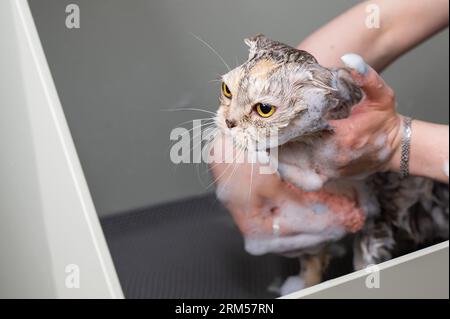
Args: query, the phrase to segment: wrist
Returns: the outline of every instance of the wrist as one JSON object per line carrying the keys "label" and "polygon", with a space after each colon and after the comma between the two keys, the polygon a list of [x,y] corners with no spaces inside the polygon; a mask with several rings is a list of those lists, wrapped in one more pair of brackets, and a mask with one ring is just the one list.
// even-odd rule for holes
{"label": "wrist", "polygon": [[396,114],[393,127],[390,133],[390,146],[392,151],[392,155],[387,164],[386,169],[393,172],[400,172],[401,158],[401,149],[403,137],[404,121],[404,116],[400,115],[401,114]]}

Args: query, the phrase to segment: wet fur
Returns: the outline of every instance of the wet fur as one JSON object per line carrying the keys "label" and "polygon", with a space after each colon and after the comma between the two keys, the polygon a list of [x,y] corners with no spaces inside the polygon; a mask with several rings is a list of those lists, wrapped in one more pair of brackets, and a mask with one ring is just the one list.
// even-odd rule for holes
{"label": "wet fur", "polygon": [[[267,135],[264,131],[275,125],[281,132],[279,146],[280,174],[282,178],[306,190],[315,190],[313,185],[304,185],[291,172],[297,168],[295,161],[301,153],[313,158],[321,142],[323,134],[333,134],[327,120],[347,117],[351,109],[362,97],[362,91],[353,83],[346,69],[329,69],[321,66],[312,55],[259,35],[246,40],[249,47],[249,60],[223,78],[235,93],[232,102],[221,97],[221,106],[218,111],[219,119],[218,125],[225,132],[229,133],[223,122],[227,117],[238,123],[239,128],[233,138],[243,145]],[[354,268],[360,269],[372,264],[376,264],[419,248],[448,238],[449,194],[447,185],[440,184],[426,178],[412,177],[401,179],[399,175],[394,173],[380,173],[366,177],[363,181],[371,196],[375,198],[372,210],[368,209],[364,226],[354,235]],[[321,275],[329,261],[325,242],[319,249],[311,248],[303,253],[299,253],[301,261],[301,276],[306,287],[321,282]],[[251,108],[259,96],[264,97],[268,95],[274,95],[279,105],[285,105],[271,121],[266,121],[252,115]],[[348,184],[353,182],[337,178],[334,183]]]}

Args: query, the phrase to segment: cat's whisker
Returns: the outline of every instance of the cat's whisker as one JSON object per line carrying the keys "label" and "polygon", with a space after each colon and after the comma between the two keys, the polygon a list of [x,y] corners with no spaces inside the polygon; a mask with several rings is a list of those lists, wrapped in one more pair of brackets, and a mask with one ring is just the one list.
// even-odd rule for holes
{"label": "cat's whisker", "polygon": [[176,125],[178,127],[188,123],[190,123],[194,121],[202,121],[211,120],[216,121],[216,117],[208,117],[206,118],[199,118],[191,120],[185,121]]}
{"label": "cat's whisker", "polygon": [[208,188],[213,185],[219,182],[229,170],[231,166],[231,173],[226,180],[227,181],[223,183],[223,187],[227,187],[226,186],[230,178],[230,176],[234,175],[234,173],[236,166],[236,158],[234,158],[232,163],[229,163],[227,167],[223,173],[214,181],[208,186]]}
{"label": "cat's whisker", "polygon": [[[208,189],[213,185],[217,183],[226,173],[231,165],[231,163],[228,163],[227,167],[225,169],[217,178],[213,179],[213,181],[211,183],[207,185],[206,189]],[[221,164],[223,163],[219,163],[217,164]]]}
{"label": "cat's whisker", "polygon": [[232,172],[230,176],[227,179],[224,184],[224,186],[225,188],[227,184],[234,175],[235,174],[238,167],[240,163],[238,162],[240,157],[241,156],[246,152],[242,149],[241,148],[240,152],[236,158],[234,163]]}
{"label": "cat's whisker", "polygon": [[217,162],[215,166],[219,165],[220,164],[226,164],[227,166],[223,172],[215,179],[214,179],[212,183],[211,183],[206,187],[208,188],[212,185],[213,185],[218,182],[229,169],[231,165],[236,159],[236,153],[234,153],[233,159],[231,163],[227,163]]}
{"label": "cat's whisker", "polygon": [[217,162],[219,163],[215,163],[215,164],[211,166],[210,164],[209,169],[209,170],[204,173],[207,173],[211,170],[218,166],[219,165],[224,164],[221,162]]}
{"label": "cat's whisker", "polygon": [[[228,164],[224,171],[221,173],[219,177],[218,177],[211,183],[207,186],[207,189],[218,182],[228,171],[231,166],[233,167],[233,171],[237,160],[241,154],[241,152],[237,153],[234,153],[234,157],[233,158],[232,163],[225,163]],[[223,184],[226,185],[226,184],[227,183]],[[228,179],[227,180],[228,182]]]}
{"label": "cat's whisker", "polygon": [[[211,130],[208,132],[206,132],[207,135],[212,134],[217,134],[218,129],[215,127],[214,126],[215,123],[208,123],[199,129],[201,129],[201,130],[192,136],[191,140],[192,142],[192,146],[190,149],[191,152],[193,152],[196,147],[202,147],[204,142],[203,140],[205,132],[206,131]],[[201,135],[201,138],[200,143],[194,144],[194,140]],[[206,141],[205,145],[209,145],[211,141]]]}
{"label": "cat's whisker", "polygon": [[[209,173],[212,170],[218,166],[224,163],[220,162],[218,162],[213,165],[209,165],[207,170],[203,173],[205,174]],[[210,141],[211,147],[214,145],[214,142],[218,135],[222,131],[219,129],[217,129],[214,139],[213,139]],[[239,150],[239,148],[236,149]]]}
{"label": "cat's whisker", "polygon": [[216,54],[226,67],[228,71],[231,71],[231,69],[229,65],[228,65],[223,57],[209,44],[204,40],[198,36],[191,32],[190,32],[192,36],[193,36],[198,40],[204,44],[206,46],[214,53]]}
{"label": "cat's whisker", "polygon": [[[211,126],[207,128],[211,130],[211,131],[207,133],[211,138],[208,139],[205,143],[204,147],[208,149],[207,150],[208,158],[204,160],[209,163],[209,158],[211,149],[214,145],[214,142],[216,138],[218,133],[219,133],[219,129],[216,127]],[[203,152],[203,147],[202,150]]]}
{"label": "cat's whisker", "polygon": [[[203,150],[203,139],[205,131],[211,128],[211,126],[207,126],[209,127],[206,127],[200,132],[196,134],[191,138],[192,142],[192,146],[190,148],[190,152],[192,153],[198,149],[199,147],[201,153]],[[201,137],[201,139],[199,143],[195,143],[195,140],[199,137]],[[200,163],[196,163],[194,164],[198,164]],[[211,134],[209,133],[208,133],[206,134]]]}
{"label": "cat's whisker", "polygon": [[[209,165],[208,169],[205,173],[205,174],[209,172],[218,166],[224,164],[223,162],[218,162],[213,165]],[[237,148],[235,149],[239,151],[241,149]],[[235,158],[233,158],[233,162],[232,163],[234,162]],[[228,164],[232,164],[230,163],[225,163]]]}
{"label": "cat's whisker", "polygon": [[[202,145],[202,141],[196,145],[194,145],[194,141],[197,137],[202,136],[202,139],[206,130],[211,129],[213,131],[218,129],[212,126],[214,126],[214,123],[211,123],[203,127],[201,131],[194,135],[191,139],[193,143],[191,150],[192,151],[194,151],[195,147],[203,146]],[[211,132],[206,133],[209,134],[211,134]]]}
{"label": "cat's whisker", "polygon": [[179,136],[182,137],[186,134],[191,133],[191,131],[204,127],[208,125],[212,125],[215,124],[215,120],[214,122],[204,123],[202,123],[188,130]]}
{"label": "cat's whisker", "polygon": [[[206,160],[206,165],[209,166],[209,158],[211,150],[212,146],[213,148],[215,138],[216,138],[219,131],[217,128],[212,128],[212,138],[205,143],[206,153],[208,157]],[[197,179],[202,187],[205,187],[203,180],[200,174],[200,165],[205,163],[201,162],[203,163],[197,163],[196,166],[197,175]],[[202,157],[203,155],[203,146],[202,148]]]}
{"label": "cat's whisker", "polygon": [[[195,126],[187,131],[182,133],[179,137],[182,138],[187,134],[188,134],[192,133],[190,132],[196,129],[200,129],[201,134],[202,133],[204,129],[205,129],[211,126],[214,126],[216,121],[215,119],[211,119],[211,121],[204,123],[200,123],[200,125]],[[166,151],[167,153],[172,146],[173,145],[169,145]],[[188,123],[192,121],[188,121],[184,123]],[[198,135],[198,134],[199,133],[195,134]],[[192,140],[194,137],[191,139]]]}
{"label": "cat's whisker", "polygon": [[161,111],[195,111],[204,112],[210,114],[217,115],[217,113],[211,111],[198,108],[194,108],[188,107],[186,108],[179,108],[165,109],[161,109]]}

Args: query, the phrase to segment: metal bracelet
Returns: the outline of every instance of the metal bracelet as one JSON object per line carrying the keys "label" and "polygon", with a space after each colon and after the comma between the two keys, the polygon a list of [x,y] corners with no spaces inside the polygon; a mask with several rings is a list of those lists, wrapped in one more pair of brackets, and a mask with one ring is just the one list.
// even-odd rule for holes
{"label": "metal bracelet", "polygon": [[412,133],[411,128],[412,119],[409,117],[404,117],[403,124],[403,134],[401,148],[400,174],[402,178],[405,178],[409,176],[409,169],[410,153],[411,137]]}

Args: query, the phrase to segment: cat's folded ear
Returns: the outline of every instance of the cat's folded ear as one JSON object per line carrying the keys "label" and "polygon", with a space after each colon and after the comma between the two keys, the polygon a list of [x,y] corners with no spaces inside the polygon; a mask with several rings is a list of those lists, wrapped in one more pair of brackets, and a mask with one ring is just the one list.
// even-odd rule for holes
{"label": "cat's folded ear", "polygon": [[248,59],[250,60],[251,59],[255,56],[257,52],[265,47],[271,42],[273,42],[272,40],[268,39],[265,35],[261,34],[258,34],[258,35],[244,39],[245,44],[249,47],[249,55]]}
{"label": "cat's folded ear", "polygon": [[252,59],[259,53],[262,55],[266,54],[269,58],[274,60],[278,62],[285,62],[310,63],[317,63],[317,61],[312,55],[305,51],[299,50],[295,48],[280,42],[272,40],[261,34],[256,35],[256,36],[245,39],[244,41],[249,47],[249,55],[248,60]]}
{"label": "cat's folded ear", "polygon": [[258,34],[258,35],[244,39],[244,41],[250,48],[254,48],[261,47],[261,45],[263,42],[270,41],[266,36],[262,34]]}
{"label": "cat's folded ear", "polygon": [[337,80],[336,83],[336,87],[338,94],[338,99],[346,101],[352,105],[357,103],[363,98],[363,94],[359,86],[355,82],[350,74],[349,69],[340,68],[332,69],[334,73]]}

